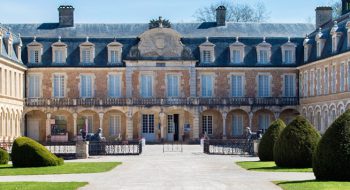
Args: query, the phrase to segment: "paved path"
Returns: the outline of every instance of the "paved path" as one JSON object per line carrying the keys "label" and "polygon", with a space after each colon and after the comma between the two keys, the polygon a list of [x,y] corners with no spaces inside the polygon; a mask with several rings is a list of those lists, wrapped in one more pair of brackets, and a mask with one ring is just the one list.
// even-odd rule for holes
{"label": "paved path", "polygon": [[95,157],[85,160],[76,160],[72,162],[89,162],[120,161],[124,163],[110,172],[94,174],[75,174],[53,175],[27,176],[6,176],[0,177],[0,181],[51,181],[55,182],[76,181],[86,181],[90,184],[80,190],[95,190],[100,189],[107,190],[111,189],[132,190],[137,190],[141,189],[150,190],[182,190],[186,189],[195,190],[212,190],[216,189],[221,190],[273,190],[281,189],[271,183],[271,181],[288,180],[305,180],[314,179],[313,173],[287,173],[255,172],[247,171],[234,164],[235,161],[257,160],[257,158],[253,158],[234,156],[213,156],[203,154],[200,145],[185,145],[183,153],[162,153],[162,145],[149,145],[144,149],[144,153],[140,156],[110,157]]}

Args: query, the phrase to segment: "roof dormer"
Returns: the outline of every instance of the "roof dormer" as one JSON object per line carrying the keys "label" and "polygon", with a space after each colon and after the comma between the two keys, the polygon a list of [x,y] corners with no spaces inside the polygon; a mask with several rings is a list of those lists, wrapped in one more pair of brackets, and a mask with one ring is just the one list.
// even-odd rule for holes
{"label": "roof dormer", "polygon": [[7,56],[10,58],[12,58],[13,54],[13,34],[9,31],[7,31],[5,37],[4,41],[5,43],[5,47],[7,51]]}
{"label": "roof dormer", "polygon": [[86,37],[86,41],[83,43],[79,45],[80,51],[80,60],[81,64],[92,64],[94,63],[95,51],[95,45],[89,41],[89,37]]}
{"label": "roof dormer", "polygon": [[257,54],[257,63],[260,64],[270,64],[271,62],[271,50],[272,46],[271,44],[266,42],[266,38],[264,37],[262,42],[256,46]]}
{"label": "roof dormer", "polygon": [[334,21],[334,25],[331,30],[330,33],[330,34],[332,37],[332,53],[336,53],[338,50],[340,38],[342,34],[343,33],[339,31],[339,29],[337,21]]}
{"label": "roof dormer", "polygon": [[52,63],[55,64],[62,64],[66,63],[67,55],[67,44],[63,43],[61,40],[61,36],[59,36],[58,39],[58,41],[52,44]]}
{"label": "roof dormer", "polygon": [[107,45],[108,53],[108,64],[112,64],[110,65],[116,64],[120,64],[122,60],[122,49],[123,45],[120,43],[116,41],[116,38],[114,38],[114,41],[110,43]]}
{"label": "roof dormer", "polygon": [[303,42],[304,50],[304,62],[307,62],[309,59],[310,54],[311,50],[311,45],[310,42],[309,44],[310,40],[308,36],[307,34]]}
{"label": "roof dormer", "polygon": [[200,51],[201,63],[204,64],[209,64],[215,62],[215,44],[214,44],[209,41],[209,37],[206,37],[206,41],[199,46]]}
{"label": "roof dormer", "polygon": [[16,52],[17,58],[18,61],[21,62],[22,62],[21,54],[23,45],[21,38],[21,36],[22,35],[18,34],[18,41],[15,45]]}
{"label": "roof dormer", "polygon": [[245,44],[239,41],[239,37],[236,37],[236,41],[234,43],[230,44],[230,62],[233,64],[240,64],[244,62],[245,50]]}
{"label": "roof dormer", "polygon": [[28,53],[28,63],[32,64],[36,64],[41,63],[42,59],[41,57],[43,53],[43,45],[41,43],[37,42],[37,39],[35,35],[33,38],[33,41],[27,45]]}
{"label": "roof dormer", "polygon": [[295,64],[296,60],[296,49],[297,45],[294,43],[292,43],[290,38],[288,38],[288,41],[284,44],[281,46],[282,54],[282,63],[285,64]]}
{"label": "roof dormer", "polygon": [[322,30],[322,28],[319,28],[319,32],[318,33],[315,37],[317,52],[317,58],[318,58],[322,56],[323,48],[324,50],[325,41],[324,36]]}

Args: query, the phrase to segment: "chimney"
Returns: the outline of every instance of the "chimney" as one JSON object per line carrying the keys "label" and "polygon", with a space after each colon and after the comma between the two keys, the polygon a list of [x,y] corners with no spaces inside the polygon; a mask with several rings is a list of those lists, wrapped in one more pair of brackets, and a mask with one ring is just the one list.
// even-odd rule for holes
{"label": "chimney", "polygon": [[350,0],[342,0],[342,15],[346,14],[350,12]]}
{"label": "chimney", "polygon": [[59,27],[73,27],[74,25],[74,7],[70,5],[62,5],[58,8],[59,14]]}
{"label": "chimney", "polygon": [[332,15],[333,11],[332,7],[317,7],[315,11],[316,11],[316,28],[319,28],[328,22],[332,20]]}
{"label": "chimney", "polygon": [[216,20],[217,26],[225,26],[226,24],[226,7],[224,6],[219,6],[216,10]]}

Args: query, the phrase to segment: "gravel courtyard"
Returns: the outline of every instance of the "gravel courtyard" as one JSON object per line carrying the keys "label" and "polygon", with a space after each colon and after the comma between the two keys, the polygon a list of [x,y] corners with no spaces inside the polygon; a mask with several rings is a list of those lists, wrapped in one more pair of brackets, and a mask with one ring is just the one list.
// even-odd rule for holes
{"label": "gravel courtyard", "polygon": [[272,181],[289,180],[305,180],[314,179],[313,173],[279,173],[246,171],[235,164],[235,161],[242,161],[257,160],[257,158],[234,156],[215,156],[203,154],[202,149],[199,145],[183,145],[183,152],[173,152],[163,153],[163,145],[147,145],[144,149],[143,154],[139,156],[122,156],[94,157],[84,160],[75,160],[70,162],[93,162],[114,161],[123,162],[123,164],[109,172],[105,173],[91,174],[75,174],[53,175],[27,176],[4,176],[0,177],[0,181],[50,181],[54,182],[77,181],[86,181],[90,184],[80,190],[112,189],[135,190],[141,189],[152,190],[156,189],[175,190],[191,189],[206,190],[211,190],[215,189],[222,190],[250,190],[254,189],[263,190],[281,189],[270,182]]}

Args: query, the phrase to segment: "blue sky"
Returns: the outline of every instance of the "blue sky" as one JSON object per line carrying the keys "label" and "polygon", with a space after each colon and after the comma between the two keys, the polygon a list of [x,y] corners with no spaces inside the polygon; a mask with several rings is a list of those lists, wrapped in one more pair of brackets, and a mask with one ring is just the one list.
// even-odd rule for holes
{"label": "blue sky", "polygon": [[[1,0],[0,13],[0,23],[31,23],[54,22],[58,22],[58,16],[57,9],[60,4],[69,4],[75,6],[75,23],[141,23],[148,22],[150,19],[162,16],[172,22],[189,22],[194,21],[193,15],[197,9],[215,2],[220,2],[220,0]],[[314,19],[314,11],[316,6],[322,5],[326,5],[335,0],[295,0],[291,1],[287,0],[264,0],[266,7],[270,13],[270,17],[269,22],[287,23],[290,22],[306,22],[308,18]],[[253,4],[260,0],[233,0],[233,2],[245,2]]]}

